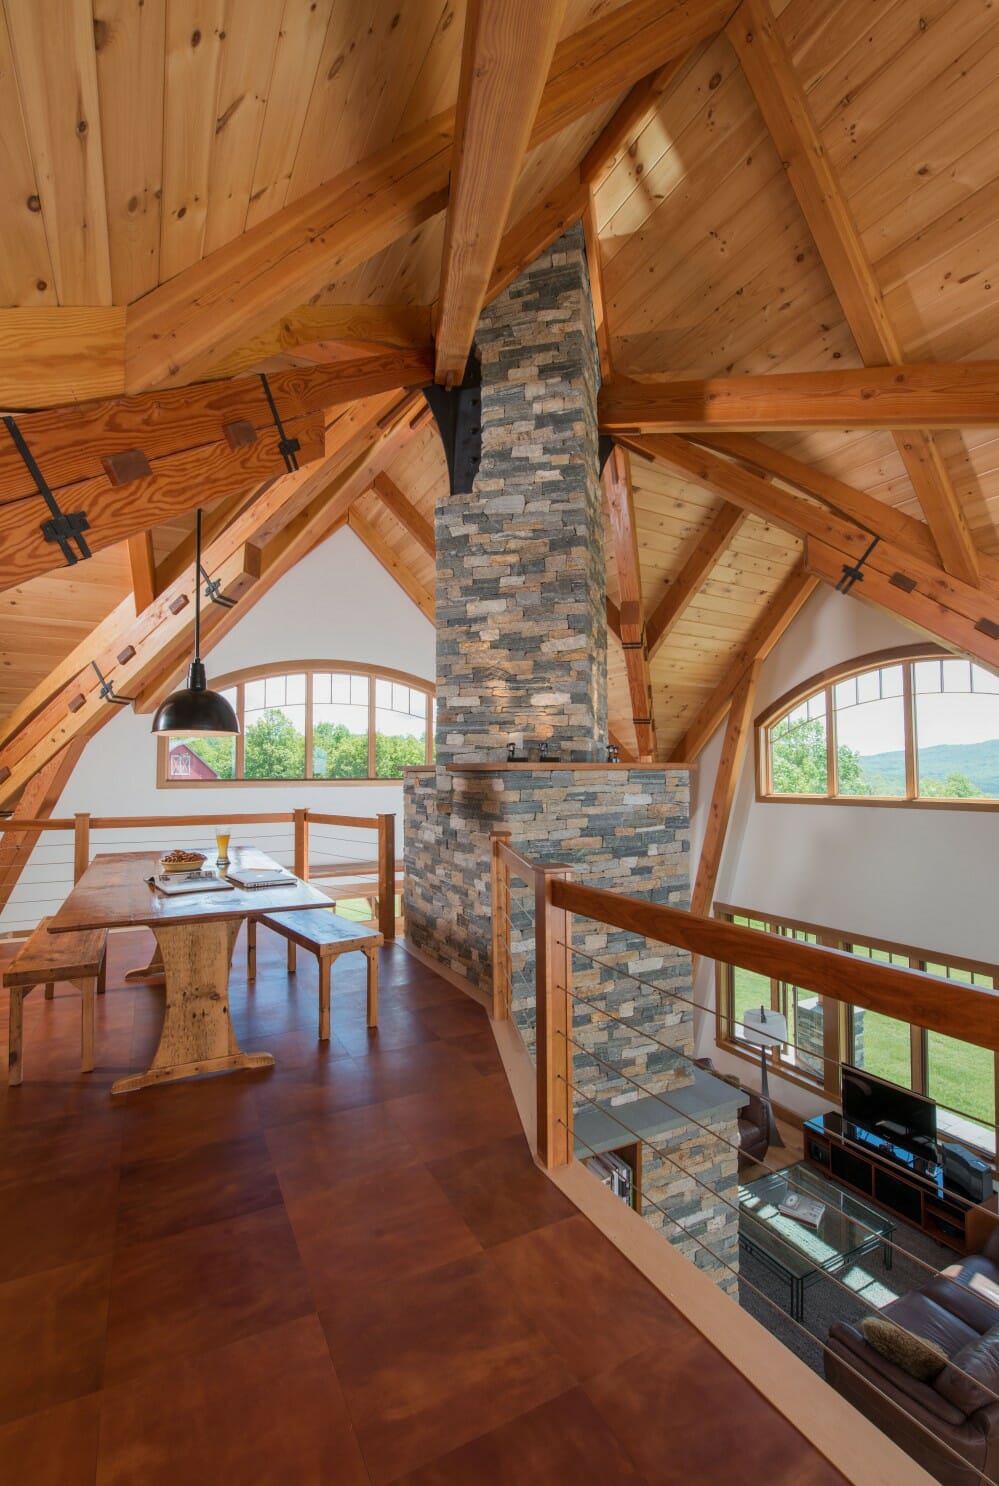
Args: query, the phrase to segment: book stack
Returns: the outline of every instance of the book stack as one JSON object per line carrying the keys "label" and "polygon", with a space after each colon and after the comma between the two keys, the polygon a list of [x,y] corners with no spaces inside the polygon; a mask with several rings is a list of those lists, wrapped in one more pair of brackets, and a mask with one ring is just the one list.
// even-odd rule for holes
{"label": "book stack", "polygon": [[819,1201],[796,1192],[790,1192],[780,1205],[778,1210],[782,1215],[790,1217],[813,1229],[818,1229],[826,1207]]}
{"label": "book stack", "polygon": [[630,1205],[633,1199],[633,1172],[631,1166],[614,1152],[607,1152],[586,1158],[584,1163],[602,1183],[610,1188],[612,1192]]}

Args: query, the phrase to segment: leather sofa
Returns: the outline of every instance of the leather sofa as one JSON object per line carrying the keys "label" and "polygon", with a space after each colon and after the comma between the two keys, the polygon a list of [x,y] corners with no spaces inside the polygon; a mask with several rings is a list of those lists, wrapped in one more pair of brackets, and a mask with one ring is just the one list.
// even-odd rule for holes
{"label": "leather sofa", "polygon": [[769,1113],[770,1101],[761,1094],[743,1086],[735,1077],[718,1072],[710,1057],[694,1059],[694,1065],[712,1073],[737,1087],[747,1096],[748,1102],[740,1111],[738,1121],[739,1147],[739,1165],[746,1165],[763,1161],[769,1149],[770,1118]]}
{"label": "leather sofa", "polygon": [[991,1331],[985,1367],[975,1366],[982,1387],[998,1396],[994,1402],[948,1368],[931,1382],[920,1382],[871,1347],[859,1329],[844,1323],[833,1324],[825,1345],[825,1375],[830,1384],[946,1486],[978,1486],[982,1478],[999,1483],[999,1307],[968,1286],[976,1273],[999,1285],[999,1226],[993,1227],[982,1251],[960,1261],[960,1274],[951,1280],[939,1274],[922,1287],[883,1307],[880,1316],[940,1347],[950,1358]]}

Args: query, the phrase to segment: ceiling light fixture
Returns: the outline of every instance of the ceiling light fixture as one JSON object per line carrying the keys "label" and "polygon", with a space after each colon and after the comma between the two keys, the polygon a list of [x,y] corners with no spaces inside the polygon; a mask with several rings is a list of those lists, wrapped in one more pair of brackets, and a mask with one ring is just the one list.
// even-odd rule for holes
{"label": "ceiling light fixture", "polygon": [[176,736],[224,736],[240,733],[239,723],[233,708],[220,693],[208,689],[205,668],[200,656],[201,542],[201,508],[196,513],[195,607],[194,626],[194,657],[189,669],[186,687],[173,693],[160,705],[153,719],[152,733]]}

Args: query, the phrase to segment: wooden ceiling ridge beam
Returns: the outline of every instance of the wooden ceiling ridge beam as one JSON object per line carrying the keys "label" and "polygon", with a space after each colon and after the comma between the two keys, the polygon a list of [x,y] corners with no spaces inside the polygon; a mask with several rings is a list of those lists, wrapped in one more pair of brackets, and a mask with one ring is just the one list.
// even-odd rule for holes
{"label": "wooden ceiling ridge beam", "polygon": [[[905,357],[870,259],[866,253],[844,191],[823,144],[803,88],[780,34],[769,0],[743,0],[726,30],[771,136],[864,361],[872,365],[904,363]],[[895,441],[947,571],[967,583],[976,584],[979,573],[978,557],[968,524],[930,429],[947,425],[928,421],[924,428],[911,424],[899,425],[911,431],[895,434]]]}
{"label": "wooden ceiling ridge beam", "polygon": [[746,511],[726,501],[714,515],[678,574],[670,583],[646,623],[646,641],[649,660],[653,659],[702,587],[746,518]]}
{"label": "wooden ceiling ridge beam", "polygon": [[[675,435],[622,438],[627,446],[750,512],[802,538],[823,544],[839,553],[836,585],[858,567],[863,571],[845,590],[859,597],[866,582],[868,596],[877,583],[881,604],[904,621],[926,630],[934,639],[999,671],[999,602],[983,589],[965,584],[942,569],[879,537],[873,540],[868,529],[792,492],[712,451]],[[881,573],[884,584],[872,576]]]}
{"label": "wooden ceiling ridge beam", "polygon": [[606,462],[603,473],[603,489],[607,504],[620,601],[618,612],[619,637],[623,650],[639,757],[643,761],[654,761],[657,755],[656,725],[646,640],[644,610],[634,500],[628,453],[619,445],[615,445]]}
{"label": "wooden ceiling ridge beam", "polygon": [[[135,393],[202,375],[281,317],[445,208],[454,134],[454,110],[449,110],[397,139],[166,281],[130,306],[126,329],[126,386]],[[721,28],[731,12],[731,0],[628,0],[611,14],[590,23],[557,45],[527,144],[531,150]]]}
{"label": "wooden ceiling ridge beam", "polygon": [[620,377],[602,388],[599,395],[600,430],[615,435],[625,432],[674,433],[810,430],[954,428],[999,426],[999,361],[883,365],[869,368],[722,376],[694,380],[642,381]]}
{"label": "wooden ceiling ridge beam", "polygon": [[450,195],[446,219],[437,313],[435,381],[450,387],[462,381],[519,175],[524,161],[564,15],[566,0],[468,0],[467,4],[452,151]]}
{"label": "wooden ceiling ridge beam", "polygon": [[819,578],[798,566],[787,578],[756,621],[747,637],[735,650],[715,687],[681,738],[672,748],[670,762],[694,762],[727,714],[733,700],[750,668],[766,659],[819,585]]}

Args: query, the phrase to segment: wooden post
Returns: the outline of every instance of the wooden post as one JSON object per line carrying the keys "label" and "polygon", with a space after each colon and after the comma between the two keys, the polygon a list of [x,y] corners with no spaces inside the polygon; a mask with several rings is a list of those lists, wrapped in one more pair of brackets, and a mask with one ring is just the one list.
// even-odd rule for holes
{"label": "wooden post", "polygon": [[378,870],[379,888],[378,911],[378,927],[386,942],[394,940],[396,919],[395,910],[396,889],[395,880],[395,814],[378,814]]}
{"label": "wooden post", "polygon": [[497,1021],[508,1019],[510,1012],[511,977],[510,932],[510,892],[509,869],[501,857],[499,846],[510,842],[510,831],[491,832],[491,931],[492,953],[492,1018]]}
{"label": "wooden post", "polygon": [[568,1164],[573,1158],[572,1048],[569,1039],[572,1024],[571,999],[571,914],[554,906],[551,900],[552,880],[572,881],[573,869],[563,864],[550,864],[535,869],[535,896],[537,1123],[538,1158],[548,1170]]}
{"label": "wooden post", "polygon": [[296,876],[305,881],[309,880],[309,840],[308,809],[295,809],[294,814],[294,871]]}
{"label": "wooden post", "polygon": [[90,813],[77,813],[75,817],[74,832],[74,883],[78,882],[89,864],[90,846]]}

